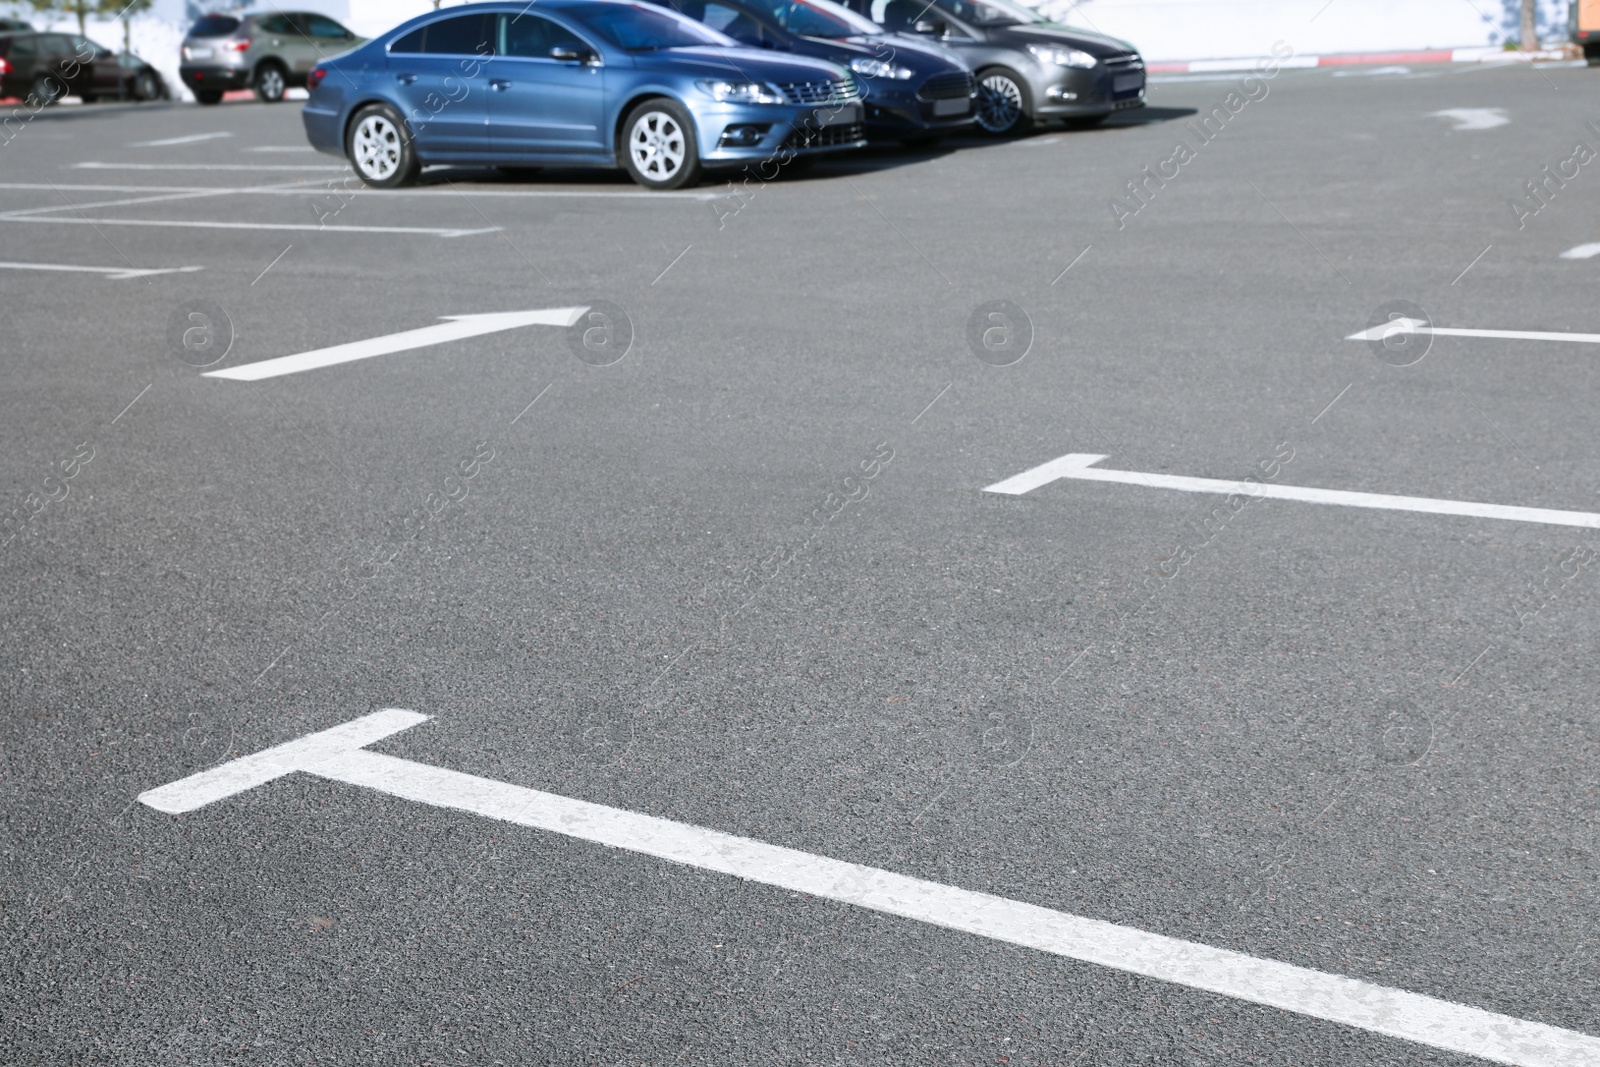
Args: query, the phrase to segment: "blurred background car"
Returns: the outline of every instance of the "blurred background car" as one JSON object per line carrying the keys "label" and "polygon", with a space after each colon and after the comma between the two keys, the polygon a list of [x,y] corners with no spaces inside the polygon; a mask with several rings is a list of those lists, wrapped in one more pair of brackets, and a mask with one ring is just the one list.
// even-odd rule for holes
{"label": "blurred background car", "polygon": [[167,99],[169,94],[164,80],[155,68],[130,53],[119,54],[79,35],[36,32],[0,32],[0,97],[21,97],[39,106],[54,104],[66,95],[76,95],[86,104],[105,99],[144,101]]}
{"label": "blurred background car", "polygon": [[976,73],[978,84],[976,124],[991,135],[1020,133],[1037,120],[1060,118],[1079,125],[1092,125],[1118,110],[1143,106],[1147,74],[1142,56],[1131,44],[1108,36],[1058,24],[1010,0],[845,0],[846,6],[893,32],[925,34],[957,52]]}
{"label": "blurred background car", "polygon": [[426,163],[487,164],[514,169],[547,165],[621,167],[646,189],[673,189],[696,182],[707,168],[747,163],[767,181],[787,159],[863,146],[865,142],[860,85],[847,69],[819,59],[740,47],[731,38],[662,6],[612,0],[524,0],[451,8],[412,20],[367,45],[312,70],[303,120],[313,148],[347,157],[363,182],[380,188],[410,183]]}
{"label": "blurred background car", "polygon": [[881,26],[829,0],[655,0],[748,46],[826,59],[851,69],[863,87],[867,134],[923,143],[971,126],[975,83],[970,70],[954,52],[924,38],[888,34]]}
{"label": "blurred background car", "polygon": [[34,29],[31,24],[25,21],[13,18],[0,18],[0,33],[23,32],[30,32]]}
{"label": "blurred background car", "polygon": [[304,87],[309,72],[321,61],[360,45],[366,40],[325,15],[308,12],[235,12],[204,14],[191,26],[180,48],[179,76],[201,104],[217,104],[228,90],[251,88],[261,102],[279,102],[289,87]]}

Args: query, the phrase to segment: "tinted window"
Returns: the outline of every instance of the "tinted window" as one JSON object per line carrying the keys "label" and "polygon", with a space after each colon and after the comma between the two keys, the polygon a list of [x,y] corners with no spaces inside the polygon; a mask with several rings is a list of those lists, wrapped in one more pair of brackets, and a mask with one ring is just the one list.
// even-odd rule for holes
{"label": "tinted window", "polygon": [[237,30],[240,24],[239,20],[230,16],[220,15],[208,15],[199,19],[189,31],[189,36],[196,38],[215,38],[229,36]]}
{"label": "tinted window", "polygon": [[280,14],[263,17],[256,20],[255,27],[259,32],[273,34],[293,34],[297,33],[286,16]]}
{"label": "tinted window", "polygon": [[422,27],[407,33],[390,44],[389,49],[390,54],[418,54],[423,52],[423,46],[426,27]]}
{"label": "tinted window", "polygon": [[30,37],[13,38],[9,55],[18,58],[31,57],[36,54],[36,38]]}
{"label": "tinted window", "polygon": [[597,5],[595,9],[585,9],[581,21],[618,46],[629,51],[648,51],[666,48],[707,46],[727,46],[735,44],[732,38],[675,13],[630,6]]}
{"label": "tinted window", "polygon": [[429,54],[486,55],[493,53],[491,38],[493,15],[475,14],[444,19],[430,24],[426,28],[423,51]]}
{"label": "tinted window", "polygon": [[86,58],[92,55],[97,58],[106,58],[112,55],[109,50],[85,38],[75,36],[72,40],[72,49],[75,56]]}
{"label": "tinted window", "polygon": [[544,18],[525,14],[506,16],[503,26],[504,39],[504,49],[502,54],[515,57],[548,58],[552,49],[559,47],[588,51],[589,46],[563,27]]}
{"label": "tinted window", "polygon": [[67,37],[59,35],[45,35],[38,38],[41,55],[49,57],[69,57],[74,54]]}
{"label": "tinted window", "polygon": [[344,39],[350,35],[346,29],[335,21],[320,15],[311,14],[302,17],[302,21],[309,35],[314,38]]}
{"label": "tinted window", "polygon": [[881,32],[878,26],[844,8],[823,0],[815,3],[807,0],[765,0],[759,4],[765,11],[770,12],[785,29],[800,35],[829,38],[841,38],[858,35],[875,35]]}
{"label": "tinted window", "polygon": [[[763,37],[761,25],[748,14],[734,7],[714,2],[704,3],[703,11],[698,20],[741,43],[759,44]],[[687,7],[684,12],[694,17]]]}

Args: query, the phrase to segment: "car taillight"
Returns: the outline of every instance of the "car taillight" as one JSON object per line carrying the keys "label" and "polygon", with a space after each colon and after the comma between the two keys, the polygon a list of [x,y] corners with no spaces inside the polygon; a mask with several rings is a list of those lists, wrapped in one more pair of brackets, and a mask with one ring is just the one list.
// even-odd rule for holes
{"label": "car taillight", "polygon": [[11,68],[7,60],[0,58],[0,76],[8,75],[11,71]]}
{"label": "car taillight", "polygon": [[326,76],[327,72],[326,68],[316,67],[307,75],[307,89],[313,91],[318,88]]}
{"label": "car taillight", "polygon": [[242,53],[248,50],[251,45],[251,39],[245,39],[235,40],[226,42],[221,46],[223,50],[228,50]]}

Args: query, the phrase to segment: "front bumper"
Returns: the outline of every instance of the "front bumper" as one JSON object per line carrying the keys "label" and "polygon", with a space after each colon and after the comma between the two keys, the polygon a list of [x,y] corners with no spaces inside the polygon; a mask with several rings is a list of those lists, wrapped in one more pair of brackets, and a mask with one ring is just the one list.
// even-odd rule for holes
{"label": "front bumper", "polygon": [[233,67],[184,65],[179,67],[179,75],[184,84],[192,91],[228,91],[250,87],[250,78],[248,70]]}
{"label": "front bumper", "polygon": [[1146,83],[1144,66],[1142,61],[1133,64],[1120,64],[1114,67],[1104,63],[1090,70],[1065,69],[1053,66],[1042,67],[1043,75],[1033,86],[1035,115],[1064,117],[1098,115],[1144,106]]}
{"label": "front bumper", "polygon": [[701,159],[708,164],[726,164],[822,154],[863,147],[866,143],[864,105],[859,100],[825,107],[801,107],[770,105],[712,105],[693,109],[699,138]]}
{"label": "front bumper", "polygon": [[865,101],[867,130],[871,135],[916,136],[961,130],[971,125],[975,114],[975,85],[968,71],[938,73],[918,83],[871,80]]}

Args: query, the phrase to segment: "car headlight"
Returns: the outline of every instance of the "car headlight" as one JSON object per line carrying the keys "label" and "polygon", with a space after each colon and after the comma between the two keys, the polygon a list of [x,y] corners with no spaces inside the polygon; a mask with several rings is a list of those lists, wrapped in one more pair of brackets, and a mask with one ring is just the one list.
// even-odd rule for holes
{"label": "car headlight", "polygon": [[782,104],[788,102],[782,93],[772,85],[765,83],[703,80],[695,82],[698,88],[717,101],[748,104]]}
{"label": "car headlight", "polygon": [[907,80],[914,76],[914,72],[906,67],[898,66],[876,58],[862,57],[851,60],[849,66],[852,71],[868,78],[883,78],[895,80]]}
{"label": "car headlight", "polygon": [[1095,56],[1081,50],[1044,45],[1031,44],[1026,47],[1030,53],[1043,62],[1065,67],[1087,69],[1094,67],[1099,63]]}

